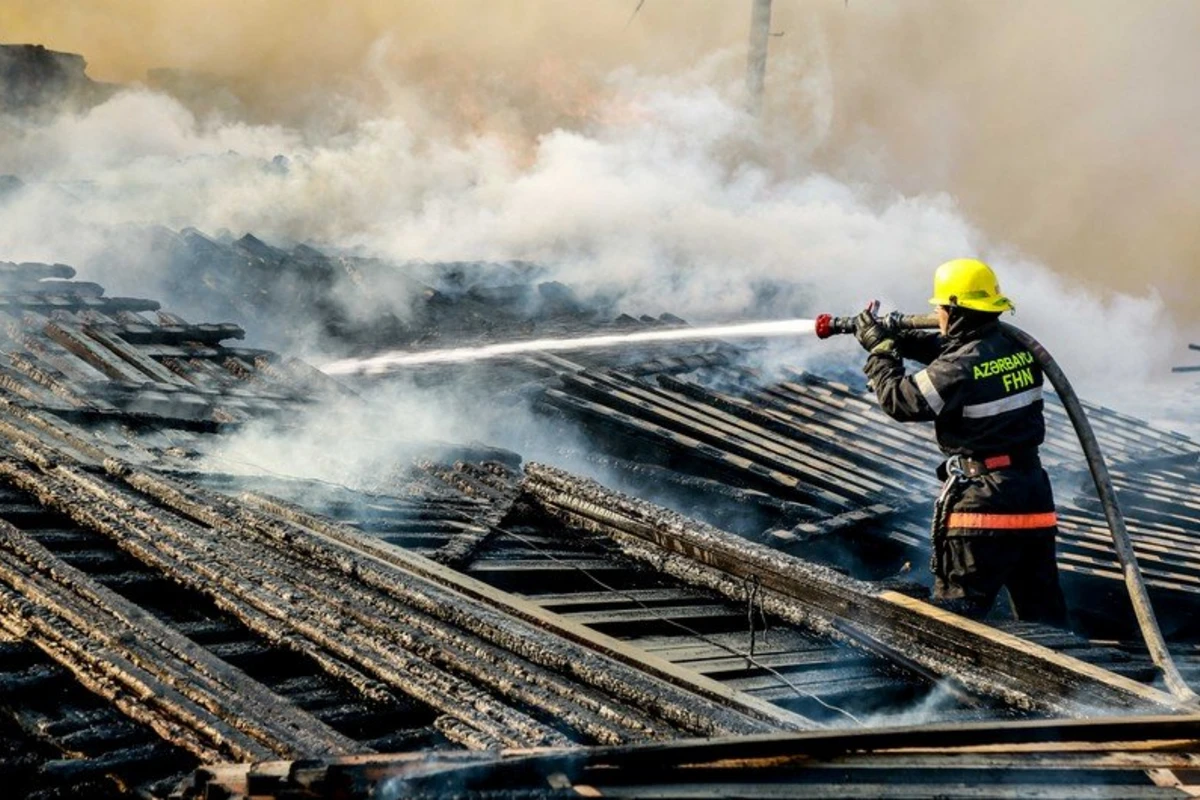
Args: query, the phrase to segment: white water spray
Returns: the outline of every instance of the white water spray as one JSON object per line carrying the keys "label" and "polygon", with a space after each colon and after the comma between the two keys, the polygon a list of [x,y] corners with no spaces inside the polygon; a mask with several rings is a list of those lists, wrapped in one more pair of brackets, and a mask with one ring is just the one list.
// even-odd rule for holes
{"label": "white water spray", "polygon": [[393,351],[370,357],[343,359],[326,364],[320,369],[329,375],[361,374],[378,374],[406,366],[477,361],[528,353],[574,351],[601,348],[629,344],[717,339],[761,338],[814,333],[814,319],[784,320],[692,328],[687,327],[620,334],[610,334],[569,338],[552,338],[506,342],[473,347],[463,347],[419,352]]}

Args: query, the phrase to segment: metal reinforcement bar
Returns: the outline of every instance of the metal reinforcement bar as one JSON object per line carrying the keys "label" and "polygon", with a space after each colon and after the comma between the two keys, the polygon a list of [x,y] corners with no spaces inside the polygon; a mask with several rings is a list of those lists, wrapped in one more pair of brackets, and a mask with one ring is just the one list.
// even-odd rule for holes
{"label": "metal reinforcement bar", "polygon": [[899,658],[970,690],[995,697],[1016,706],[1075,716],[1094,714],[1097,709],[1178,709],[1178,704],[1170,695],[1084,662],[895,592],[880,590],[825,568],[750,542],[646,502],[636,500],[550,467],[534,464],[526,466],[525,495],[551,513],[581,528],[610,536],[632,555],[649,560],[665,571],[691,583],[720,591],[732,599],[744,600],[746,580],[759,582],[766,611],[877,651],[886,658]]}
{"label": "metal reinforcement bar", "polygon": [[279,755],[340,754],[360,751],[362,745],[334,731],[309,714],[295,708],[278,696],[78,570],[70,566],[7,522],[0,521],[0,589],[12,603],[5,603],[4,618],[10,627],[25,628],[25,636],[77,674],[84,669],[103,673],[134,696],[141,695],[148,714],[171,720],[191,734],[168,740],[204,759],[215,753],[256,757],[272,753]]}

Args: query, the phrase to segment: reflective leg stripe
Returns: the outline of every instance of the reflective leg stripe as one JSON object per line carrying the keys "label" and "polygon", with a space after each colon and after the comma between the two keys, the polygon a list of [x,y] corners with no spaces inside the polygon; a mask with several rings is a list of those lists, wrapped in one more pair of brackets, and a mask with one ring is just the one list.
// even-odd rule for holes
{"label": "reflective leg stripe", "polygon": [[940,414],[945,405],[945,402],[936,389],[927,373],[927,370],[922,369],[912,376],[917,387],[935,415]]}
{"label": "reflective leg stripe", "polygon": [[1057,525],[1057,512],[1049,512],[1029,514],[985,513],[954,512],[949,515],[947,526],[951,528],[990,529],[1030,529],[1049,528]]}
{"label": "reflective leg stripe", "polygon": [[1042,387],[1038,386],[998,400],[980,404],[965,405],[962,410],[962,417],[967,418],[984,418],[994,416],[1031,405],[1042,400]]}

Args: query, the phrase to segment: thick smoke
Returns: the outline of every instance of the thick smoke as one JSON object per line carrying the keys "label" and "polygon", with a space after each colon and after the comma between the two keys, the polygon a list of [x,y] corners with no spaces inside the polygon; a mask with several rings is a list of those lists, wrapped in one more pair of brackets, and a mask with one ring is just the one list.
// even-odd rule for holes
{"label": "thick smoke", "polygon": [[[738,2],[648,3],[631,19],[634,3],[388,2],[113,2],[94,7],[41,0],[6,4],[0,15],[4,37],[84,52],[97,79],[145,80],[92,109],[41,124],[1,121],[0,169],[26,184],[0,197],[0,259],[72,262],[115,292],[155,295],[155,259],[133,249],[120,262],[95,257],[120,246],[129,227],[154,224],[253,234],[277,243],[300,242],[394,260],[522,260],[540,262],[583,292],[622,293],[621,306],[633,313],[673,312],[700,323],[852,311],[871,296],[907,310],[924,310],[932,267],[948,258],[974,253],[994,262],[1020,310],[1015,321],[1042,339],[1087,396],[1120,400],[1115,384],[1141,386],[1182,353],[1176,316],[1193,310],[1182,282],[1195,273],[1194,256],[1197,160],[1181,145],[1198,109],[1187,79],[1197,72],[1192,37],[1200,10],[1186,3],[906,4],[777,1],[765,118],[761,124],[744,114],[741,84],[748,10]],[[486,419],[468,412],[417,425],[421,438],[487,437]],[[314,417],[313,452],[327,443],[329,415]],[[815,343],[799,342],[782,356],[801,362],[817,353]],[[305,463],[281,453],[279,464]]]}
{"label": "thick smoke", "polygon": [[[812,169],[810,157],[849,180],[889,186],[909,195],[946,191],[993,241],[1008,242],[1061,274],[1139,295],[1156,286],[1173,311],[1193,315],[1200,307],[1195,291],[1200,158],[1192,144],[1200,117],[1200,97],[1191,87],[1200,69],[1200,7],[1188,0],[1079,0],[952,3],[919,0],[902,4],[833,0],[776,0],[768,91],[768,121],[775,135],[764,160],[789,172]],[[627,66],[645,75],[673,75],[723,49],[739,51],[721,69],[722,78],[738,78],[748,15],[747,4],[726,0],[648,1],[633,19],[634,0],[531,4],[520,0],[448,0],[420,2],[305,0],[174,0],[117,0],[88,4],[62,0],[9,0],[0,11],[0,36],[85,53],[97,79],[143,81],[149,68],[177,69],[157,82],[257,122],[280,122],[321,133],[346,132],[371,115],[402,116],[417,133],[482,132],[520,149],[556,128],[578,129],[596,121],[606,74]],[[200,92],[219,82],[220,92]]]}

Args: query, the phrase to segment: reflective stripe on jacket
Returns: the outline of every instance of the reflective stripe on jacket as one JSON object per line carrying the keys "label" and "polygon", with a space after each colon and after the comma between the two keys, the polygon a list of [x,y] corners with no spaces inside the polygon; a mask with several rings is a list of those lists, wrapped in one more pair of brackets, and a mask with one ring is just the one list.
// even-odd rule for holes
{"label": "reflective stripe on jacket", "polygon": [[[1044,440],[1043,373],[1028,349],[1004,334],[995,315],[953,310],[947,337],[933,332],[908,332],[897,337],[898,353],[869,355],[865,369],[883,411],[898,421],[934,421],[937,443],[944,454],[982,459],[999,454],[1027,453],[1036,449]],[[950,511],[947,533],[965,535],[1053,532],[1056,524],[1053,496],[1048,477],[1040,465],[1019,469],[1004,469],[969,480]],[[911,375],[906,375],[902,356],[928,365]]]}

